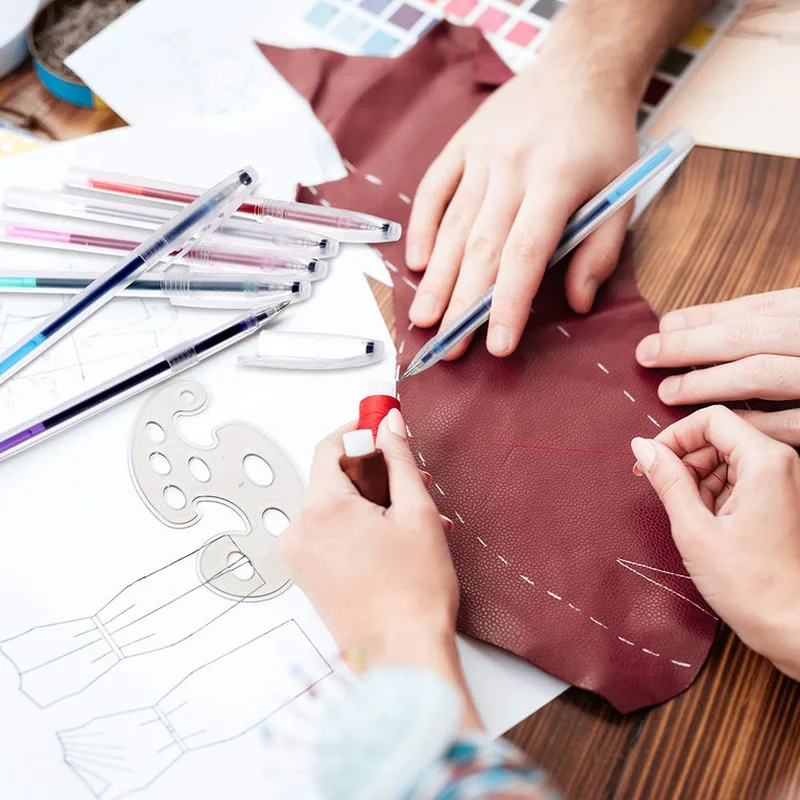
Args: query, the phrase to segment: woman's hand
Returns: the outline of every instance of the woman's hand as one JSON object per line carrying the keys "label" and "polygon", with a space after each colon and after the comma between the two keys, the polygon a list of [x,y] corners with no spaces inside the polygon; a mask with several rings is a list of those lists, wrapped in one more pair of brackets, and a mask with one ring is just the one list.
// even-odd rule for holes
{"label": "woman's hand", "polygon": [[[491,354],[506,357],[516,349],[546,266],[572,213],[633,163],[637,157],[636,120],[637,94],[633,89],[604,75],[593,74],[584,60],[564,55],[564,48],[545,49],[535,66],[501,86],[457,133],[429,169],[416,193],[408,232],[407,263],[412,270],[426,270],[409,315],[414,324],[425,327],[454,319],[491,285],[496,284],[487,342]],[[590,311],[598,287],[614,272],[631,212],[628,207],[607,221],[576,250],[566,274],[566,295],[573,309],[582,313]],[[466,343],[449,357],[458,357],[466,347]]]}
{"label": "woman's hand", "polygon": [[368,664],[399,663],[433,668],[464,691],[468,724],[480,726],[466,691],[455,645],[455,624],[459,598],[458,585],[444,531],[449,521],[443,520],[426,490],[424,478],[416,466],[406,440],[405,424],[399,411],[393,409],[381,425],[376,442],[387,460],[392,504],[388,511],[362,498],[338,464],[343,453],[342,434],[354,428],[353,423],[327,437],[317,447],[303,513],[280,538],[281,551],[297,584],[306,593],[343,651],[363,654]]}
{"label": "woman's hand", "polygon": [[796,680],[800,679],[800,459],[793,449],[766,436],[726,408],[717,406],[704,409],[670,426],[654,440],[634,439],[631,446],[638,461],[633,471],[647,476],[665,507],[671,521],[673,537],[687,569],[701,594],[747,645],[770,659],[779,669]]}
{"label": "woman's hand", "polygon": [[[659,387],[659,397],[668,405],[687,405],[758,398],[768,400],[800,400],[800,288],[745,297],[722,303],[698,306],[668,313],[660,322],[660,333],[647,336],[638,346],[636,356],[640,364],[647,367],[674,367],[701,366],[705,368],[666,378]],[[800,445],[800,410],[749,412],[741,414],[764,433],[787,444]]]}

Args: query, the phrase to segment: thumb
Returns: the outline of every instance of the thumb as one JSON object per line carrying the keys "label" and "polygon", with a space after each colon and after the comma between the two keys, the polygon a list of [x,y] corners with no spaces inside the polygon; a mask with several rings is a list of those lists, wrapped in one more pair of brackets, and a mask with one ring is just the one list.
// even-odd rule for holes
{"label": "thumb", "polygon": [[387,466],[392,505],[425,502],[430,502],[430,498],[426,489],[423,479],[408,445],[405,422],[399,410],[393,408],[380,424],[376,441],[377,446],[383,451]]}
{"label": "thumb", "polygon": [[678,539],[685,528],[693,528],[707,523],[713,516],[703,502],[695,476],[677,455],[661,442],[636,437],[631,441],[631,448],[637,460],[637,465],[646,476],[664,506],[672,524],[673,537]]}

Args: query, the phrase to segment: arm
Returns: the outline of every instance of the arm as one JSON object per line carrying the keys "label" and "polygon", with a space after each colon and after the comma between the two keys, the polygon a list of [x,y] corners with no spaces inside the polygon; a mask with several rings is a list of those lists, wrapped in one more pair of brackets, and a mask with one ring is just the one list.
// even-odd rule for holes
{"label": "arm", "polygon": [[482,726],[466,684],[456,648],[455,629],[459,589],[444,530],[453,528],[452,521],[441,518],[424,485],[431,477],[420,473],[407,445],[404,419],[394,410],[381,425],[377,442],[387,460],[392,504],[388,511],[362,498],[337,463],[343,454],[342,433],[353,428],[352,424],[331,434],[317,447],[303,514],[280,539],[281,550],[297,584],[304,590],[335,638],[340,649],[355,671],[390,664],[432,669],[457,689],[463,701],[463,730],[481,731]]}
{"label": "arm", "polygon": [[[570,215],[628,167],[637,157],[636,114],[639,101],[662,55],[708,4],[707,0],[573,0],[559,13],[536,63],[496,91],[458,131],[424,176],[414,201],[408,235],[407,258],[409,269],[426,270],[410,314],[413,323],[425,327],[452,320],[494,282],[496,286],[487,342],[488,349],[497,356],[510,355],[517,346],[545,268]],[[590,311],[598,287],[615,269],[631,212],[629,205],[588,237],[574,253],[566,274],[566,295],[572,307],[581,314]],[[467,344],[450,356],[458,358]]]}

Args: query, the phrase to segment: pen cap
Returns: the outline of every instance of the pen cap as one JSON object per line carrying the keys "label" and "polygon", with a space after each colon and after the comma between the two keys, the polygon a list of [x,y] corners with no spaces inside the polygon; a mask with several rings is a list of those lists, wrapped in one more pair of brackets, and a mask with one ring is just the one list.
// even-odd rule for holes
{"label": "pen cap", "polygon": [[258,343],[258,355],[239,357],[239,363],[248,366],[288,369],[325,370],[352,368],[375,363],[384,356],[385,350],[383,342],[373,339],[335,334],[270,330],[266,330],[261,333]]}
{"label": "pen cap", "polygon": [[20,209],[62,216],[72,216],[77,202],[83,204],[83,199],[65,194],[11,186],[7,189],[3,198],[4,205],[10,208]]}
{"label": "pen cap", "polygon": [[226,308],[236,309],[249,308],[271,301],[287,300],[291,303],[302,302],[311,296],[311,287],[309,281],[291,280],[269,280],[247,273],[216,273],[202,272],[183,266],[173,266],[163,274],[161,281],[164,292],[175,307]]}

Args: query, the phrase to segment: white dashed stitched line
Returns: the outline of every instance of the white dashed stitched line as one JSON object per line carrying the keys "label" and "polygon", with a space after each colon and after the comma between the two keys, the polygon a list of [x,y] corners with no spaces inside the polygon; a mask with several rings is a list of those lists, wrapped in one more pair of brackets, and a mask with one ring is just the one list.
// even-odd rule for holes
{"label": "white dashed stitched line", "polygon": [[570,338],[570,334],[568,332],[563,326],[559,325],[558,324],[557,328],[565,337]]}
{"label": "white dashed stitched line", "polygon": [[398,354],[402,356],[405,346],[405,340],[403,340],[400,344],[398,350]]}
{"label": "white dashed stitched line", "polygon": [[399,273],[399,272],[398,268],[389,261],[386,259],[384,259],[384,264],[385,262],[386,267],[395,273]]}
{"label": "white dashed stitched line", "polygon": [[610,374],[608,369],[601,363],[597,361],[597,365],[601,371],[603,371],[606,375]]}
{"label": "white dashed stitched line", "polygon": [[[639,648],[632,641],[617,635],[619,641],[629,646],[639,649],[644,653],[653,657],[661,657],[661,654],[643,647]],[[691,664],[673,659],[668,659],[672,664],[685,668],[690,668]],[[605,630],[609,630],[608,626],[593,617],[589,616],[590,621]],[[561,596],[549,590],[545,590],[547,595],[558,601],[564,600]],[[535,582],[527,576],[520,574],[520,578],[531,586],[535,587]],[[483,548],[488,549],[488,544],[479,536],[475,537]],[[499,554],[495,554],[504,565],[510,566],[508,560]],[[465,525],[465,520],[459,512],[455,510],[455,515],[461,523]],[[445,496],[445,492],[436,481],[434,484],[441,495]],[[581,613],[581,609],[571,603],[566,604],[576,612]],[[598,367],[608,375],[608,372],[603,365],[597,362]],[[617,563],[630,569],[627,563],[620,563],[623,561],[617,558]],[[418,451],[421,462],[425,464],[424,456]],[[412,434],[408,426],[406,428],[409,438]],[[636,402],[626,391],[625,393],[631,401]],[[397,373],[399,378],[399,364],[397,364]],[[658,424],[652,418],[648,417],[653,423]],[[413,327],[413,323],[409,325],[409,330]],[[634,565],[634,562],[627,562]],[[682,575],[679,577],[688,577]]]}
{"label": "white dashed stitched line", "polygon": [[624,395],[633,403],[635,403],[636,402],[635,398],[626,390],[623,390]]}
{"label": "white dashed stitched line", "polygon": [[408,426],[406,424],[406,430],[408,438],[413,438],[410,430]]}
{"label": "white dashed stitched line", "polygon": [[395,382],[398,383],[400,378],[400,367],[399,362],[396,366],[395,377]]}
{"label": "white dashed stitched line", "polygon": [[310,193],[314,196],[316,197],[318,195],[318,191],[316,187],[314,186],[308,186],[307,188]]}
{"label": "white dashed stitched line", "polygon": [[382,185],[383,181],[376,176],[369,174],[365,173],[364,177],[368,181],[376,185]]}
{"label": "white dashed stitched line", "polygon": [[322,206],[326,207],[330,207],[330,203],[327,199],[323,198],[321,198],[319,202]]}
{"label": "white dashed stitched line", "polygon": [[407,327],[407,331],[409,331],[410,332],[413,328],[414,330],[415,324],[412,322],[410,322],[408,326]]}
{"label": "white dashed stitched line", "polygon": [[399,193],[398,196],[401,201],[407,204],[411,204],[411,198],[405,194],[403,193]]}
{"label": "white dashed stitched line", "polygon": [[349,172],[353,173],[357,172],[355,167],[349,160],[345,159],[344,158],[343,162],[346,168]]}
{"label": "white dashed stitched line", "polygon": [[660,429],[662,427],[652,416],[648,415],[647,416],[648,420],[652,423],[658,428]]}
{"label": "white dashed stitched line", "polygon": [[426,462],[424,457],[421,452],[417,451],[419,452],[417,453],[421,463],[424,465],[422,466],[426,466]]}
{"label": "white dashed stitched line", "polygon": [[402,276],[402,280],[410,287],[415,291],[418,289],[418,286],[415,284],[405,276]]}

